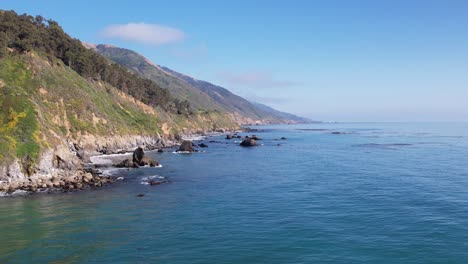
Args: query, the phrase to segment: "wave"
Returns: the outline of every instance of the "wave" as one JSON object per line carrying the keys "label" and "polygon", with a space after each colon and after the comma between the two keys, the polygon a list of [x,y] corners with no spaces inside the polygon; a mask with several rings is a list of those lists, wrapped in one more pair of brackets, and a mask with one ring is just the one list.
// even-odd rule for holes
{"label": "wave", "polygon": [[167,181],[167,177],[158,175],[151,175],[153,176],[149,176],[141,178],[141,182],[140,183],[144,185],[149,185],[153,182],[158,182],[163,183]]}
{"label": "wave", "polygon": [[1,192],[0,193],[0,197],[6,197],[23,196],[29,194],[29,192],[24,190],[15,190],[15,191],[11,193]]}
{"label": "wave", "polygon": [[113,157],[114,158],[119,157],[131,156],[131,153],[126,153],[124,154],[110,154],[91,156],[90,159],[91,163],[101,165],[112,165],[114,161]]}

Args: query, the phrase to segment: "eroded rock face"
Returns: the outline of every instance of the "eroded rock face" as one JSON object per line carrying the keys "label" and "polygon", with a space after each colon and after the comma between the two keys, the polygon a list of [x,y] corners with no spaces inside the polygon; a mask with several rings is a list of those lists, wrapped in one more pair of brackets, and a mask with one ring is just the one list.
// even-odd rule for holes
{"label": "eroded rock face", "polygon": [[114,154],[122,152],[124,150],[131,150],[140,147],[147,150],[154,150],[169,146],[174,145],[173,141],[163,139],[157,135],[153,136],[137,135],[119,136],[105,137],[89,135],[84,135],[76,139],[73,146],[77,149],[77,153],[84,158],[94,155],[103,154]]}
{"label": "eroded rock face", "polygon": [[251,138],[246,138],[248,139],[244,139],[240,144],[240,146],[247,147],[256,146],[258,145],[255,139]]}
{"label": "eroded rock face", "polygon": [[184,140],[177,151],[180,152],[193,152],[195,151],[193,147],[193,145],[191,141],[186,140],[185,142]]}

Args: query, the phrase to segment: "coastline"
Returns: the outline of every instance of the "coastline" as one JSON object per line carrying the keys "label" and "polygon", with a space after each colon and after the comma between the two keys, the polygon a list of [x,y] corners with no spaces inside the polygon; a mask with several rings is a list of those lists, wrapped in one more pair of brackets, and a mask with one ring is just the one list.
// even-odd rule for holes
{"label": "coastline", "polygon": [[238,130],[227,130],[207,131],[170,136],[163,138],[158,135],[153,137],[140,135],[135,136],[109,137],[100,138],[93,136],[83,137],[73,142],[67,142],[68,149],[58,145],[54,150],[46,150],[34,174],[28,175],[22,171],[21,161],[15,160],[11,166],[0,168],[0,185],[0,197],[8,197],[38,193],[50,193],[79,191],[98,188],[111,184],[119,175],[118,171],[129,170],[129,168],[116,168],[116,164],[121,161],[132,157],[133,151],[139,147],[148,152],[177,147],[184,141],[196,141],[237,131],[246,131],[243,129]]}

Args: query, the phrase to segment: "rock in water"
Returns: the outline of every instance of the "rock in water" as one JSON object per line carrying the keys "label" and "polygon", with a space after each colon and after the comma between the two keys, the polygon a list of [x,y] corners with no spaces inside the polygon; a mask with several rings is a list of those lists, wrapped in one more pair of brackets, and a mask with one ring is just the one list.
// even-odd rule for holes
{"label": "rock in water", "polygon": [[145,155],[143,150],[140,146],[134,151],[133,155],[133,159],[126,159],[119,163],[114,165],[115,167],[124,168],[137,168],[140,166],[146,166],[155,167],[160,165],[158,161],[153,160]]}
{"label": "rock in water", "polygon": [[145,155],[139,164],[141,166],[146,166],[155,167],[160,165],[159,162],[156,161],[146,156]]}
{"label": "rock in water", "polygon": [[114,165],[115,167],[122,168],[138,168],[139,166],[138,164],[134,162],[130,159],[127,159],[123,160],[123,161],[119,163]]}
{"label": "rock in water", "polygon": [[177,151],[178,152],[194,152],[194,149],[191,141],[187,141],[187,139],[185,142],[184,140]]}
{"label": "rock in water", "polygon": [[288,138],[284,137],[281,137],[281,140],[286,140]]}
{"label": "rock in water", "polygon": [[139,164],[142,160],[144,156],[144,152],[142,148],[140,147],[138,147],[133,153],[133,162]]}
{"label": "rock in water", "polygon": [[231,138],[232,140],[232,135],[228,134],[227,136],[226,134],[226,139],[230,140]]}
{"label": "rock in water", "polygon": [[255,139],[251,138],[246,138],[248,139],[244,139],[240,144],[240,146],[249,147],[253,146],[257,146],[257,143]]}
{"label": "rock in water", "polygon": [[204,143],[201,143],[197,145],[200,146],[198,147],[205,148],[209,146]]}

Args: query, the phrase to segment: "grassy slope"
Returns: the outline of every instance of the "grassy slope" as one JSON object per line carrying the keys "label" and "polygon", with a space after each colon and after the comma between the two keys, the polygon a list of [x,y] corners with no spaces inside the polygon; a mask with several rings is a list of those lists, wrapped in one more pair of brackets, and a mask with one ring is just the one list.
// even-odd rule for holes
{"label": "grassy slope", "polygon": [[93,46],[85,44],[94,49],[100,54],[121,65],[126,67],[134,72],[139,74],[154,81],[160,86],[167,89],[178,98],[182,100],[188,99],[195,109],[215,109],[224,112],[237,113],[242,116],[254,120],[261,120],[273,123],[281,123],[291,121],[305,122],[305,119],[277,111],[271,108],[259,107],[243,98],[232,93],[226,89],[204,81],[196,80],[188,76],[179,73],[168,68],[157,66],[141,55],[133,51],[108,45],[102,45]]}
{"label": "grassy slope", "polygon": [[104,45],[97,45],[96,49],[98,53],[123,66],[124,66],[138,74],[155,82],[160,86],[170,91],[172,95],[181,100],[188,100],[194,109],[203,111],[208,110],[212,110],[225,111],[226,109],[205,93],[189,85],[181,79],[165,73],[144,57],[133,51],[121,48]]}
{"label": "grassy slope", "polygon": [[10,55],[0,60],[0,163],[7,163],[16,157],[23,158],[28,155],[33,161],[37,158],[42,147],[58,145],[65,137],[74,138],[82,134],[105,135],[128,135],[137,134],[156,135],[162,132],[161,127],[164,122],[174,134],[186,128],[203,130],[221,127],[226,128],[235,126],[223,117],[219,112],[214,112],[187,117],[183,115],[171,115],[159,109],[155,109],[145,105],[123,94],[113,87],[104,83],[95,81],[89,81],[83,78],[57,60],[50,63],[34,53],[24,55]]}

